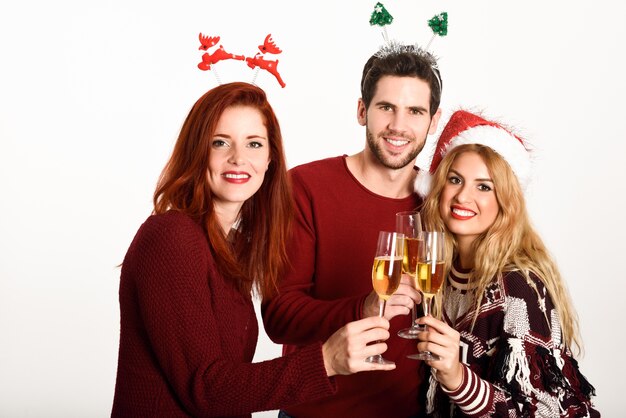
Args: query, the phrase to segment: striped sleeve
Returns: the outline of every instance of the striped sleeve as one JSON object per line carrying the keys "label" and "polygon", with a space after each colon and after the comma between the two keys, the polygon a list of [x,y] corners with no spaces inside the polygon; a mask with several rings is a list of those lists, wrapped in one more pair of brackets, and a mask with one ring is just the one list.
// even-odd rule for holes
{"label": "striped sleeve", "polygon": [[493,407],[493,388],[490,384],[479,377],[465,365],[462,365],[463,373],[463,377],[461,385],[456,389],[452,391],[448,390],[441,385],[442,389],[457,406],[468,416],[476,417],[486,415]]}

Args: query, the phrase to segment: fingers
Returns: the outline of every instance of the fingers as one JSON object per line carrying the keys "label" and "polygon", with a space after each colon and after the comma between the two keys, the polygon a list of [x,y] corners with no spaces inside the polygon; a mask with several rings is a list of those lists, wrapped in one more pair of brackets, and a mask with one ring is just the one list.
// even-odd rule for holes
{"label": "fingers", "polygon": [[[386,303],[385,313],[384,317],[389,320],[399,315],[408,315],[415,305],[421,303],[422,299],[422,294],[412,286],[408,275],[403,275],[401,283],[396,291]],[[371,292],[366,298],[363,307],[363,317],[371,317],[378,316],[379,312],[379,297],[375,292]]]}
{"label": "fingers", "polygon": [[412,286],[410,282],[404,283],[402,280],[396,291],[392,296],[392,297],[402,296],[410,298],[413,301],[410,303],[419,303],[421,300],[421,295],[419,291]]}
{"label": "fingers", "polygon": [[441,345],[458,347],[460,343],[460,334],[455,330],[446,324],[431,317],[424,318],[418,318],[417,323],[427,325],[426,329],[417,336],[419,340]]}
{"label": "fingers", "polygon": [[405,273],[404,272],[401,276],[401,284],[405,284],[411,286],[412,286],[411,283],[412,283],[411,279],[409,275]]}
{"label": "fingers", "polygon": [[370,329],[377,328],[389,329],[390,324],[386,318],[382,318],[378,316],[372,316],[368,317],[355,321],[349,323],[344,326],[348,332],[357,334]]}
{"label": "fingers", "polygon": [[384,316],[386,319],[390,320],[395,317],[401,315],[405,316],[409,314],[411,309],[404,305],[390,305],[388,304],[386,308]]}
{"label": "fingers", "polygon": [[387,304],[407,306],[409,308],[417,304],[421,303],[422,298],[421,293],[411,286],[407,284],[401,284],[396,291],[391,297],[388,301]]}
{"label": "fingers", "polygon": [[387,344],[383,342],[390,337],[388,319],[377,317],[369,317],[349,323],[334,333],[322,346],[322,353],[327,373],[330,376],[338,374],[350,374],[362,371],[375,370],[393,370],[395,365],[382,365],[366,362],[366,358],[373,355],[381,354],[387,350]]}
{"label": "fingers", "polygon": [[380,364],[371,362],[367,362],[363,361],[364,362],[360,365],[359,366],[359,370],[357,371],[387,371],[394,370],[396,367],[395,363],[393,364]]}
{"label": "fingers", "polygon": [[394,370],[396,367],[395,363],[393,364],[381,364],[364,362],[367,368],[363,371],[385,371]]}
{"label": "fingers", "polygon": [[390,319],[399,315],[408,315],[416,304],[421,301],[421,294],[411,286],[406,284],[401,284],[396,291],[387,302],[385,312],[385,318]]}
{"label": "fingers", "polygon": [[369,345],[363,346],[358,355],[361,356],[361,360],[371,356],[382,354],[386,351],[388,347],[386,343],[382,341],[377,342]]}
{"label": "fingers", "polygon": [[456,331],[445,323],[431,316],[423,316],[418,318],[416,322],[421,325],[426,325],[440,333],[452,333]]}
{"label": "fingers", "polygon": [[377,343],[365,346],[363,348],[359,355],[354,357],[350,363],[350,369],[352,373],[363,371],[383,370],[382,371],[395,369],[395,364],[383,364],[373,363],[365,361],[366,358],[384,353],[387,349],[387,344],[383,342],[377,342]]}
{"label": "fingers", "polygon": [[374,342],[381,341],[386,341],[390,336],[388,329],[378,327],[376,328],[369,329],[355,336],[354,340],[360,349],[365,346]]}
{"label": "fingers", "polygon": [[416,288],[413,280],[409,274],[403,273],[400,286],[404,286],[402,288],[403,294],[405,294],[411,298],[415,304],[420,304],[422,301],[422,295],[420,291]]}
{"label": "fingers", "polygon": [[[350,356],[357,357],[361,355],[364,349],[374,342],[387,340],[390,336],[389,329],[389,321],[384,318],[376,317],[370,317],[349,323],[342,328],[342,335],[346,349]],[[381,348],[386,349],[386,346]]]}
{"label": "fingers", "polygon": [[[460,333],[433,318],[428,319],[430,320],[422,321],[428,325],[425,331],[418,334],[419,343],[417,345],[418,351],[428,351],[438,356],[439,360],[431,360],[426,362],[432,367],[438,370],[438,375],[449,383],[451,378],[456,382],[458,375],[460,359],[459,361]],[[439,325],[439,330],[434,327]]]}

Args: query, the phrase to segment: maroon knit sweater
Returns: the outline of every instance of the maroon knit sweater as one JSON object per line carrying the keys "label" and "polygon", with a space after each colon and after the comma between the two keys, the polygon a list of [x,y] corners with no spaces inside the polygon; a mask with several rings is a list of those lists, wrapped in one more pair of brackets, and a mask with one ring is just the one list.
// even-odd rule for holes
{"label": "maroon knit sweater", "polygon": [[326,376],[320,344],[311,345],[289,356],[259,363],[252,363],[258,335],[258,326],[250,295],[242,295],[218,273],[203,229],[186,215],[176,212],[149,217],[136,234],[123,262],[120,286],[121,331],[117,377],[112,417],[250,416],[251,412],[275,409],[332,394],[336,391],[334,379]]}
{"label": "maroon knit sweater", "polygon": [[[378,232],[382,230],[395,231],[395,212],[416,209],[422,202],[416,194],[402,199],[391,199],[373,193],[361,185],[346,168],[345,156],[326,159],[299,166],[290,171],[297,209],[292,241],[288,248],[292,268],[281,282],[279,296],[263,306],[263,317],[268,335],[276,342],[285,344],[284,353],[293,353],[297,346],[325,340],[334,332],[347,323],[361,318],[364,300],[372,290],[371,274]],[[338,393],[316,402],[285,408],[288,413],[296,418],[317,417],[414,417],[420,410],[418,386],[421,382],[420,361],[405,358],[407,354],[417,352],[416,342],[398,337],[397,330],[410,326],[410,315],[392,318],[390,330],[391,335],[384,357],[396,362],[397,367],[394,371],[357,373],[349,376],[337,376]]]}

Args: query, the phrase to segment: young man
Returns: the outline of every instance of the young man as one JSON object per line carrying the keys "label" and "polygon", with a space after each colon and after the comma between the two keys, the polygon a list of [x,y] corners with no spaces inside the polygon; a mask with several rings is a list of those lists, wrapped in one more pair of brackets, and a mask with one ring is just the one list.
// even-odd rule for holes
{"label": "young man", "polygon": [[[350,321],[378,314],[378,297],[372,290],[371,274],[378,231],[395,229],[395,213],[420,208],[422,201],[412,189],[416,174],[415,159],[424,146],[427,135],[435,132],[440,114],[441,81],[434,57],[414,47],[397,45],[383,48],[368,60],[363,71],[357,117],[359,124],[366,127],[366,146],[361,152],[350,156],[341,156],[308,163],[294,168],[290,172],[297,209],[289,255],[292,266],[280,283],[279,296],[263,303],[263,315],[266,331],[273,341],[284,344],[283,354],[291,353],[296,346],[325,340],[335,331]],[[390,337],[387,341],[388,349],[383,355],[396,363],[396,370],[389,372],[370,372],[336,378],[338,393],[315,403],[296,405],[280,413],[297,418],[310,417],[406,417],[415,416],[423,409],[417,387],[424,378],[420,372],[421,362],[405,358],[407,354],[416,352],[416,341],[399,338],[396,331],[410,325],[410,308],[420,300],[419,293],[404,279],[397,292],[387,303],[385,316],[391,320]]]}

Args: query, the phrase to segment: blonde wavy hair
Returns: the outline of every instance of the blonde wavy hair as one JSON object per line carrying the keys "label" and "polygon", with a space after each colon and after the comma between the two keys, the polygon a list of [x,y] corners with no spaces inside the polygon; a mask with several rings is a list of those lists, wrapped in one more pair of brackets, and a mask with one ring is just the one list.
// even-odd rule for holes
{"label": "blonde wavy hair", "polygon": [[422,212],[427,230],[446,230],[446,272],[448,272],[457,253],[457,242],[453,234],[449,232],[440,214],[439,205],[441,194],[447,182],[448,173],[456,157],[464,153],[471,152],[478,154],[482,159],[491,175],[499,208],[499,212],[494,223],[473,242],[475,258],[474,269],[469,279],[476,284],[475,301],[475,322],[484,291],[502,272],[518,270],[528,278],[530,271],[534,273],[544,284],[559,314],[563,343],[571,349],[575,347],[578,355],[582,352],[582,342],[579,335],[578,319],[563,280],[555,263],[538,234],[532,226],[528,215],[522,190],[516,176],[506,161],[497,153],[489,147],[478,144],[464,144],[456,147],[449,151],[439,165],[432,179],[432,188],[425,201]]}

